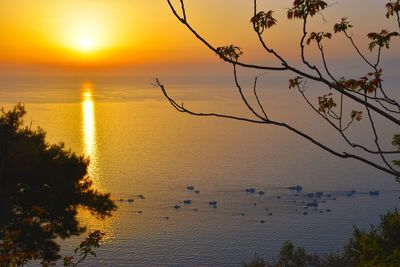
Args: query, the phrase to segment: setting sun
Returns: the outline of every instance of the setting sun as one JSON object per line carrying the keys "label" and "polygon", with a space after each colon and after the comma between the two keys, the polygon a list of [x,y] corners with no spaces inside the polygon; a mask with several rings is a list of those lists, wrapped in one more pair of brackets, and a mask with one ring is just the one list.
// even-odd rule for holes
{"label": "setting sun", "polygon": [[80,39],[78,43],[78,47],[81,51],[88,52],[92,51],[94,47],[93,41],[91,39],[87,38],[82,38],[84,39]]}

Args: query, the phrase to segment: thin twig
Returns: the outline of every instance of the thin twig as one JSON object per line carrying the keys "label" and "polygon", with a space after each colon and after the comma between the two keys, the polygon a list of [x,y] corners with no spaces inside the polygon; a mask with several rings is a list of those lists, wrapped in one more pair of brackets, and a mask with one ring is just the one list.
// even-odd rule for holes
{"label": "thin twig", "polygon": [[255,97],[260,108],[265,117],[266,120],[268,120],[268,117],[261,102],[257,93],[257,85],[258,77],[259,77],[261,76],[256,76],[254,81],[253,90]]}

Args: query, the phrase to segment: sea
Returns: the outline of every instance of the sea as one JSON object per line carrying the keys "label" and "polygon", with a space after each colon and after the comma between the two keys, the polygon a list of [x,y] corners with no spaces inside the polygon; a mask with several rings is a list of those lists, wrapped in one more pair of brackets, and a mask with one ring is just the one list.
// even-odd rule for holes
{"label": "sea", "polygon": [[[98,190],[109,193],[118,206],[112,217],[99,220],[83,209],[79,213],[79,222],[90,230],[100,229],[107,234],[95,256],[88,257],[80,266],[239,266],[256,255],[269,260],[276,258],[282,245],[288,240],[312,253],[325,254],[342,250],[352,234],[354,227],[369,229],[370,225],[378,223],[381,215],[400,206],[400,186],[392,176],[355,160],[337,158],[287,129],[275,126],[214,117],[195,116],[177,111],[163,95],[152,76],[69,76],[32,75],[20,77],[2,76],[0,86],[0,105],[7,110],[19,102],[26,106],[25,126],[44,128],[49,143],[63,142],[71,150],[90,158],[89,174]],[[270,77],[267,73],[258,82],[258,95],[268,116],[272,119],[286,122],[338,151],[352,151],[332,128],[311,109],[295,89],[288,90],[288,77]],[[247,109],[231,77],[218,78],[210,75],[190,77],[158,77],[170,95],[180,105],[197,113],[215,113],[255,119],[254,115]],[[351,139],[373,148],[373,139],[367,120],[352,123],[348,132]],[[390,147],[390,138],[398,129],[376,116],[377,125],[384,147]],[[257,111],[261,112],[254,95],[253,80],[244,75],[240,80],[244,94]],[[61,240],[63,256],[72,256],[84,236]],[[310,82],[305,91],[315,105],[322,91],[319,86]],[[350,115],[353,103],[345,101],[345,111]],[[306,207],[316,199],[318,206]],[[298,184],[302,190],[288,189]],[[371,195],[370,191],[379,191],[379,195]]]}

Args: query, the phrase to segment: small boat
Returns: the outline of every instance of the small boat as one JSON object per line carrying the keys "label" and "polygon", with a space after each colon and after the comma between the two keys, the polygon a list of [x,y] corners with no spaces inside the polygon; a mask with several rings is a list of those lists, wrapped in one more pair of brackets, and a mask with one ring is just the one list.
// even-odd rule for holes
{"label": "small boat", "polygon": [[315,193],[317,198],[321,198],[322,197],[324,193],[322,192],[317,192]]}
{"label": "small boat", "polygon": [[130,203],[133,203],[134,201],[134,199],[131,199],[131,198],[127,200],[129,204]]}
{"label": "small boat", "polygon": [[296,186],[291,186],[287,187],[287,189],[295,191],[301,191],[302,190],[302,186],[298,185],[294,185]]}
{"label": "small boat", "polygon": [[256,189],[254,188],[250,188],[246,189],[246,192],[249,193],[255,193],[256,191]]}
{"label": "small boat", "polygon": [[212,206],[216,206],[217,205],[217,201],[215,200],[211,200],[213,201],[209,201],[209,205]]}
{"label": "small boat", "polygon": [[308,207],[317,207],[318,205],[318,201],[314,200],[313,202],[310,202],[305,205]]}
{"label": "small boat", "polygon": [[259,195],[261,196],[266,194],[265,193],[264,191],[259,191]]}
{"label": "small boat", "polygon": [[186,187],[186,189],[192,191],[190,190],[194,190],[194,186],[190,185]]}
{"label": "small boat", "polygon": [[369,194],[372,196],[378,196],[380,193],[380,191],[378,190],[374,191],[370,191]]}
{"label": "small boat", "polygon": [[186,205],[191,205],[192,204],[192,200],[185,200],[182,202]]}
{"label": "small boat", "polygon": [[174,208],[175,209],[179,209],[182,208],[178,205],[175,205]]}
{"label": "small boat", "polygon": [[198,194],[201,192],[198,190],[196,190],[195,193]]}

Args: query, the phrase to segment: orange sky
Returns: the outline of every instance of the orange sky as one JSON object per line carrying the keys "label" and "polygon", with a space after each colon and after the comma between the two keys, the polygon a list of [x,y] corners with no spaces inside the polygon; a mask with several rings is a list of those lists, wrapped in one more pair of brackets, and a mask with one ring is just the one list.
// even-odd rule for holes
{"label": "orange sky", "polygon": [[[7,69],[39,68],[44,67],[67,71],[86,69],[99,70],[158,64],[166,65],[216,62],[216,57],[190,35],[172,15],[165,0],[42,0],[14,0],[0,2],[0,68]],[[249,21],[252,14],[252,1],[234,0],[187,0],[188,14],[195,27],[217,46],[233,43],[244,47],[248,61],[259,57],[262,52],[258,47],[255,35],[252,31]],[[345,15],[358,27],[354,30],[356,37],[362,37],[369,31],[389,28],[395,25],[384,18],[384,1],[368,0],[353,0],[351,1],[338,1],[324,13],[326,23],[320,16],[314,20],[313,30],[331,30],[333,24]],[[269,33],[271,42],[277,50],[289,57],[294,57],[298,55],[297,45],[301,28],[299,22],[287,22],[285,18],[285,9],[293,1],[285,0],[261,1],[260,8],[274,9],[280,25]],[[338,38],[328,48],[332,56],[347,54],[343,39]]]}

